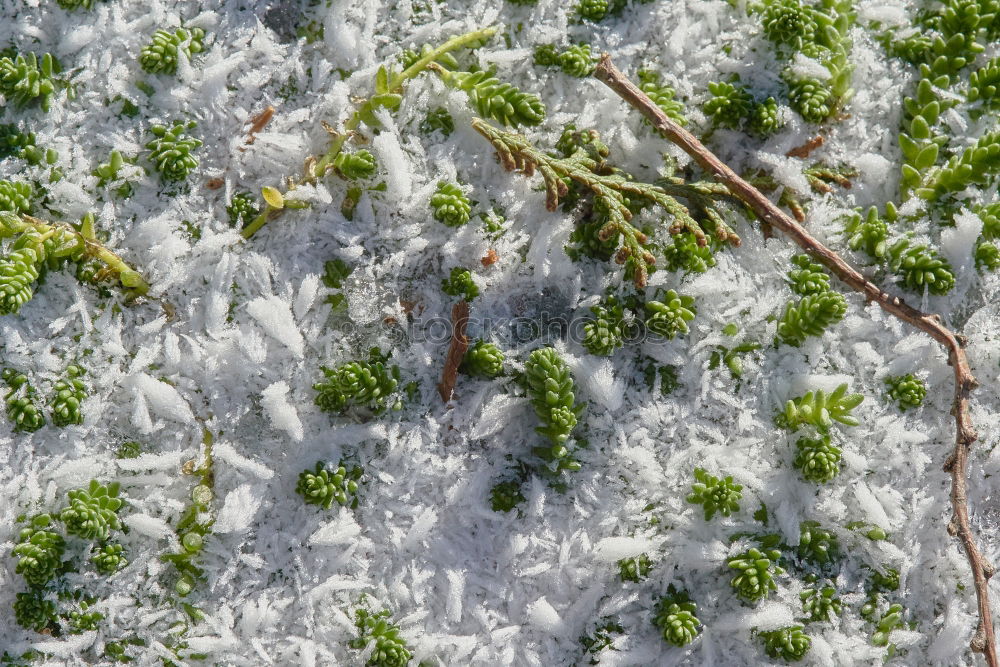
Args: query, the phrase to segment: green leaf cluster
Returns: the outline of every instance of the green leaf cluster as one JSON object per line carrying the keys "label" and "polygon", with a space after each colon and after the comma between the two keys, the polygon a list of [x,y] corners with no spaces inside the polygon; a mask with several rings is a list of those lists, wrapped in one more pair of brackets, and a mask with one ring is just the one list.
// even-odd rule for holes
{"label": "green leaf cluster", "polygon": [[689,330],[688,322],[693,320],[697,312],[694,304],[695,300],[693,297],[679,295],[675,290],[669,290],[662,295],[662,300],[653,300],[645,302],[645,307],[648,313],[645,323],[648,330],[653,333],[672,340],[678,334],[687,334]]}
{"label": "green leaf cluster", "polygon": [[458,184],[442,181],[437,184],[435,192],[430,199],[430,203],[434,219],[452,227],[462,226],[470,220],[471,203]]}
{"label": "green leaf cluster", "polygon": [[60,428],[73,424],[83,424],[81,405],[88,393],[86,385],[80,378],[85,374],[84,368],[76,364],[71,364],[66,369],[65,376],[57,381],[52,389],[54,393],[50,401],[53,423]]}
{"label": "green leaf cluster", "polygon": [[453,267],[450,273],[449,278],[443,279],[441,284],[443,292],[451,296],[461,297],[467,301],[471,301],[479,295],[479,289],[473,280],[471,271],[460,267]]}
{"label": "green leaf cluster", "polygon": [[637,583],[646,578],[652,566],[652,562],[646,553],[633,557],[621,559],[617,563],[619,570],[619,577],[622,582],[628,581]]}
{"label": "green leaf cluster", "polygon": [[476,111],[482,116],[496,121],[506,126],[537,126],[545,119],[545,107],[539,98],[535,95],[523,92],[507,82],[502,82],[487,70],[471,72],[451,72],[439,67],[437,71],[447,85],[465,92]]}
{"label": "green leaf cluster", "polygon": [[23,529],[11,554],[19,558],[14,572],[23,576],[26,582],[32,586],[44,586],[55,576],[62,566],[62,557],[65,551],[65,541],[60,534],[47,529],[51,523],[50,516],[42,514],[33,519],[30,527]]}
{"label": "green leaf cluster", "polygon": [[192,120],[187,122],[177,121],[170,127],[155,125],[150,128],[150,133],[155,137],[144,146],[149,151],[148,158],[163,180],[177,182],[185,180],[192,171],[197,168],[199,162],[193,152],[203,144],[200,140],[187,136],[187,131],[196,127],[196,122]]}
{"label": "green leaf cluster", "polygon": [[171,75],[176,73],[180,53],[190,61],[193,54],[203,51],[204,30],[198,27],[189,29],[178,28],[172,32],[163,29],[159,29],[155,31],[149,43],[142,48],[139,59],[140,65],[144,71],[155,74],[161,73]]}
{"label": "green leaf cluster", "polygon": [[805,521],[800,524],[800,535],[799,544],[797,549],[799,557],[808,562],[818,565],[824,565],[829,563],[839,555],[839,544],[836,535],[832,532],[823,528],[817,521]]}
{"label": "green leaf cluster", "polygon": [[494,344],[478,339],[466,352],[461,369],[466,373],[470,375],[487,378],[496,378],[503,374],[503,366],[505,359],[504,353]]}
{"label": "green leaf cluster", "polygon": [[230,225],[237,228],[243,228],[260,213],[256,200],[249,192],[237,192],[232,197],[229,204],[227,205],[226,210]]}
{"label": "green leaf cluster", "polygon": [[832,443],[829,435],[825,434],[818,438],[801,437],[796,442],[797,453],[794,462],[794,467],[798,469],[805,480],[819,484],[824,484],[834,479],[840,473],[841,449]]}
{"label": "green leaf cluster", "polygon": [[355,615],[355,624],[360,635],[348,643],[351,647],[357,649],[365,649],[370,643],[374,643],[374,647],[365,665],[372,667],[403,667],[408,664],[412,656],[406,645],[405,639],[401,637],[399,626],[389,622],[390,613],[387,609],[374,614],[362,609],[357,609]]}
{"label": "green leaf cluster", "polygon": [[342,460],[337,468],[332,470],[327,469],[324,462],[319,461],[312,470],[307,469],[300,473],[296,487],[296,492],[301,495],[306,503],[317,505],[328,511],[335,500],[340,506],[348,506],[352,509],[356,508],[358,503],[358,481],[363,474],[363,470],[358,466],[349,466]]}
{"label": "green leaf cluster", "polygon": [[809,622],[816,622],[831,621],[833,617],[839,616],[842,610],[842,603],[835,588],[831,586],[820,588],[808,588],[799,593],[803,611]]}
{"label": "green leaf cluster", "polygon": [[[682,126],[687,125],[688,121],[684,114],[684,106],[680,101],[675,99],[676,93],[675,89],[667,83],[662,82],[659,72],[647,69],[638,71],[639,88],[670,118]],[[644,119],[645,124],[649,124],[648,119]]]}
{"label": "green leaf cluster", "polygon": [[609,296],[600,303],[590,308],[594,318],[586,323],[583,328],[584,336],[582,343],[583,347],[592,354],[599,356],[609,356],[617,349],[623,346],[625,331],[625,317],[623,305],[613,296]]}
{"label": "green leaf cluster", "polygon": [[773,577],[784,572],[777,564],[781,557],[780,551],[773,549],[762,551],[756,548],[750,548],[745,552],[729,560],[727,565],[738,573],[729,582],[736,595],[743,600],[750,603],[756,603],[768,597],[772,591],[778,589]]}
{"label": "green leaf cluster", "polygon": [[0,91],[6,99],[16,107],[23,108],[37,101],[44,112],[49,111],[58,82],[55,77],[60,71],[59,62],[50,54],[45,52],[40,61],[33,52],[26,55],[6,56],[0,57]]}
{"label": "green leaf cluster", "polygon": [[577,470],[581,465],[574,460],[566,444],[577,423],[577,417],[583,406],[575,404],[574,383],[569,368],[553,347],[544,347],[532,352],[525,366],[525,375],[528,395],[536,414],[543,424],[535,430],[551,442],[551,446],[536,448],[536,452],[542,458],[555,464],[557,470]]}
{"label": "green leaf cluster", "polygon": [[911,374],[886,378],[885,382],[889,390],[889,395],[897,404],[901,410],[905,410],[918,407],[922,404],[927,392],[925,382]]}
{"label": "green leaf cluster", "polygon": [[852,414],[852,410],[865,399],[860,393],[848,394],[848,383],[844,383],[828,394],[822,390],[809,391],[805,395],[788,400],[784,412],[779,414],[776,421],[779,426],[792,430],[804,425],[810,425],[823,434],[827,433],[835,421],[847,426],[856,426],[859,422]]}
{"label": "green leaf cluster", "polygon": [[123,503],[119,496],[119,485],[116,481],[106,486],[93,479],[87,488],[68,491],[69,505],[60,512],[59,518],[65,525],[67,533],[87,539],[98,540],[108,540],[111,530],[117,530],[122,527],[117,514]]}
{"label": "green leaf cluster", "polygon": [[798,625],[758,633],[763,640],[766,654],[770,657],[776,659],[783,659],[790,662],[802,660],[811,648],[811,639],[804,631],[804,626]]}
{"label": "green leaf cluster", "polygon": [[674,646],[683,647],[694,641],[701,632],[701,622],[696,616],[697,608],[695,603],[685,591],[676,591],[672,585],[667,594],[659,598],[654,608],[653,624],[666,642]]}
{"label": "green leaf cluster", "polygon": [[702,505],[705,520],[710,521],[717,512],[726,517],[739,510],[739,502],[742,497],[742,485],[735,483],[731,475],[721,479],[710,474],[702,468],[696,468],[694,474],[696,481],[692,486],[691,493],[686,499],[689,503]]}
{"label": "green leaf cluster", "polygon": [[[363,406],[379,412],[385,409],[386,403],[397,389],[400,377],[398,366],[388,366],[380,353],[372,353],[370,361],[349,361],[335,368],[321,367],[326,379],[312,386],[317,393],[315,404],[325,411],[333,413],[341,412],[351,406]],[[398,403],[392,406],[397,407]]]}
{"label": "green leaf cluster", "polygon": [[29,382],[28,376],[12,368],[4,368],[2,378],[9,388],[5,396],[5,405],[7,417],[12,423],[14,431],[25,432],[35,432],[45,425],[46,420],[41,410],[35,403],[35,389]]}

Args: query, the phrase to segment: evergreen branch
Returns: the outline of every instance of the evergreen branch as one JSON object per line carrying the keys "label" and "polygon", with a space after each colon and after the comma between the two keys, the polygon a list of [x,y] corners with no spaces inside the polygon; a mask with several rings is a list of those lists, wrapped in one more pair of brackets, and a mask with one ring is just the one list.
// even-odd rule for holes
{"label": "evergreen branch", "polygon": [[952,476],[951,501],[953,516],[947,531],[961,541],[971,568],[977,597],[979,622],[970,646],[973,651],[983,653],[990,667],[999,667],[988,586],[988,582],[996,570],[979,549],[970,525],[967,488],[968,460],[972,444],[979,438],[972,422],[969,407],[970,393],[979,385],[972,373],[965,350],[966,339],[947,328],[939,315],[922,312],[880,289],[773,204],[762,193],[742,179],[690,133],[673,121],[612,64],[609,56],[604,55],[595,72],[595,76],[643,114],[663,136],[683,149],[705,170],[726,186],[755,212],[761,221],[787,234],[793,241],[847,285],[898,319],[926,333],[946,349],[955,380],[953,413],[956,423],[956,447],[943,466]]}

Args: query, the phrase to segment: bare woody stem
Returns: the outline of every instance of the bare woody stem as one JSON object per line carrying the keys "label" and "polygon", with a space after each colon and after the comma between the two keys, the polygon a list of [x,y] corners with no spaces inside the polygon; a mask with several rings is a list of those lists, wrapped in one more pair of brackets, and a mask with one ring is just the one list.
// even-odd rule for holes
{"label": "bare woody stem", "polygon": [[452,337],[438,389],[443,401],[448,402],[453,396],[459,368],[469,347],[469,341],[465,333],[469,318],[470,309],[468,301],[462,300],[454,305],[451,312],[452,326]]}
{"label": "bare woody stem", "polygon": [[906,304],[901,298],[888,294],[872,283],[835,253],[809,234],[807,230],[783,212],[758,190],[741,178],[703,145],[697,138],[670,119],[612,63],[608,55],[604,54],[593,75],[645,116],[659,133],[685,151],[704,169],[750,207],[763,223],[787,234],[796,244],[822,264],[847,285],[892,315],[926,333],[946,349],[955,380],[953,413],[956,423],[955,449],[943,466],[952,478],[951,500],[953,515],[947,531],[961,540],[971,567],[978,604],[979,622],[971,643],[972,651],[983,653],[989,667],[999,667],[988,589],[988,582],[996,570],[979,549],[970,526],[967,493],[967,470],[970,447],[978,437],[969,413],[969,395],[978,384],[971,372],[965,351],[965,338],[946,328],[940,316],[922,312]]}

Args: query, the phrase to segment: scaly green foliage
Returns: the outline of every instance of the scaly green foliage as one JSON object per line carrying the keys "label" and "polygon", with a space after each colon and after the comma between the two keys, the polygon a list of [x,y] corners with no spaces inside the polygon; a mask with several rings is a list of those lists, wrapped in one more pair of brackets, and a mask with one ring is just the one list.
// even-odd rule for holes
{"label": "scaly green foliage", "polygon": [[792,626],[770,631],[759,632],[759,636],[765,641],[765,651],[769,657],[776,659],[783,659],[789,661],[798,661],[805,657],[811,647],[811,638],[803,630],[803,626]]}
{"label": "scaly green foliage", "polygon": [[124,502],[119,497],[119,484],[115,482],[105,486],[93,479],[86,489],[68,491],[69,505],[61,511],[59,517],[66,527],[67,533],[91,540],[108,540],[111,530],[117,530],[122,527],[117,513]]}
{"label": "scaly green foliage", "polygon": [[330,509],[334,501],[343,506],[349,506],[352,510],[358,506],[358,482],[364,471],[358,466],[349,467],[343,460],[335,470],[328,470],[324,462],[318,461],[313,470],[305,470],[300,473],[296,487],[296,492],[301,495],[306,503],[317,505],[326,510]]}
{"label": "scaly green foliage", "polygon": [[733,129],[738,129],[750,117],[754,104],[753,98],[745,88],[738,83],[720,82],[709,82],[708,89],[712,96],[703,106],[703,110],[716,124]]}
{"label": "scaly green foliage", "polygon": [[459,296],[469,302],[479,295],[479,289],[473,280],[470,270],[459,267],[455,267],[451,270],[449,278],[442,280],[442,290],[447,294],[451,296]]}
{"label": "scaly green foliage", "polygon": [[886,378],[885,382],[889,388],[889,396],[896,401],[901,410],[905,410],[918,407],[922,404],[927,392],[925,382],[911,374]]}
{"label": "scaly green foliage", "polygon": [[745,552],[729,560],[727,565],[738,573],[730,582],[735,594],[746,602],[755,603],[767,598],[771,592],[778,589],[773,577],[785,571],[776,564],[781,557],[780,551],[774,549],[762,551],[755,548],[751,548]]}
{"label": "scaly green foliage", "polygon": [[178,27],[173,33],[159,28],[153,35],[150,43],[142,48],[139,60],[142,69],[152,74],[161,73],[171,75],[175,74],[177,69],[179,54],[183,54],[189,61],[195,53],[203,51],[204,30],[197,28],[186,29]]}
{"label": "scaly green foliage", "polygon": [[43,589],[33,588],[25,592],[17,593],[13,607],[16,622],[22,627],[40,632],[56,622],[57,616],[55,603],[45,598]]}
{"label": "scaly green foliage", "polygon": [[[327,379],[312,386],[318,392],[314,402],[323,410],[329,412],[340,412],[351,406],[366,406],[377,413],[385,409],[387,401],[395,391],[399,382],[399,370],[397,366],[388,367],[380,353],[373,351],[370,361],[352,361],[343,364],[334,369],[320,367]],[[398,407],[398,402],[393,407]]]}
{"label": "scaly green foliage", "polygon": [[700,633],[701,621],[696,617],[697,610],[696,605],[689,597],[686,592],[678,592],[671,586],[667,595],[661,597],[657,602],[654,608],[653,624],[659,631],[663,639],[673,646],[682,647],[691,643]]}
{"label": "scaly green foliage", "polygon": [[358,629],[359,637],[349,642],[351,648],[360,649],[366,648],[368,644],[374,642],[374,649],[365,664],[370,667],[403,667],[408,664],[412,655],[406,646],[405,640],[400,636],[400,628],[396,625],[389,622],[390,612],[386,610],[373,614],[363,609],[357,609],[355,615],[355,624]]}
{"label": "scaly green foliage", "polygon": [[549,439],[552,444],[548,447],[536,448],[536,452],[544,459],[555,464],[557,470],[578,470],[581,465],[572,458],[566,443],[577,422],[577,415],[583,408],[575,404],[574,382],[568,367],[553,348],[546,347],[534,350],[525,365],[525,373],[528,395],[538,417],[543,425],[537,428],[537,432]]}
{"label": "scaly green foliage", "polygon": [[59,73],[59,64],[51,54],[45,53],[41,58],[41,64],[34,52],[26,55],[20,54],[13,57],[9,56],[0,57],[0,90],[10,104],[22,108],[38,101],[42,110],[46,112],[50,109],[52,99],[56,89],[57,82],[54,77]]}
{"label": "scaly green foliage", "polygon": [[590,46],[586,44],[580,44],[571,46],[558,55],[558,65],[564,73],[570,76],[579,77],[587,77],[593,72],[596,61],[595,57],[591,52]]}
{"label": "scaly green foliage", "polygon": [[797,453],[793,464],[801,473],[805,480],[819,484],[824,484],[834,479],[840,473],[841,449],[831,443],[829,434],[816,439],[804,437],[798,439],[796,443]]}
{"label": "scaly green foliage", "polygon": [[649,331],[671,340],[678,334],[687,334],[689,330],[688,322],[694,319],[696,312],[693,297],[679,295],[673,290],[668,290],[663,296],[661,301],[647,301],[644,306],[649,313],[646,320],[646,326]]}
{"label": "scaly green foliage", "polygon": [[[659,186],[634,181],[607,165],[608,149],[593,132],[570,133],[580,138],[586,135],[587,141],[573,141],[573,153],[561,158],[537,150],[522,136],[502,131],[479,119],[473,119],[472,126],[494,146],[504,169],[521,171],[529,175],[539,171],[545,183],[547,210],[557,211],[561,199],[588,189],[593,198],[594,212],[605,220],[595,237],[601,241],[615,240],[620,245],[614,255],[616,263],[625,265],[626,273],[638,287],[645,287],[649,269],[656,261],[647,246],[651,241],[646,233],[631,224],[633,202],[648,202],[663,207],[674,220],[669,231],[673,234],[691,232],[699,245],[708,244],[707,231],[719,241],[739,245],[739,238],[725,222],[720,211],[719,202],[731,202],[729,192],[710,182],[687,183],[680,179],[670,179]],[[677,198],[687,199],[689,206],[682,205]]]}
{"label": "scaly green foliage", "polygon": [[844,382],[828,395],[824,390],[809,391],[805,395],[787,401],[785,409],[776,420],[779,426],[793,430],[803,425],[811,425],[822,433],[827,433],[835,421],[848,426],[856,426],[859,422],[851,413],[865,398],[859,393],[847,394],[848,385]]}
{"label": "scaly green foliage", "polygon": [[435,69],[447,85],[465,92],[473,106],[479,114],[507,126],[537,126],[545,119],[545,107],[536,95],[525,93],[508,83],[502,82],[486,70],[471,72],[451,72],[439,66]]}
{"label": "scaly green foliage", "polygon": [[238,192],[233,195],[226,209],[230,225],[234,227],[241,228],[245,226],[254,218],[259,214],[259,209],[253,196],[248,192]]}
{"label": "scaly green foliage", "polygon": [[711,520],[716,513],[726,517],[739,510],[739,502],[742,497],[742,485],[736,484],[731,475],[721,479],[709,474],[704,469],[696,468],[694,474],[696,481],[692,486],[692,492],[686,499],[689,503],[702,505],[706,522]]}
{"label": "scaly green foliage", "polygon": [[183,181],[199,164],[198,159],[194,156],[193,151],[203,145],[201,141],[186,135],[187,130],[193,129],[196,125],[195,121],[182,122],[176,120],[172,127],[155,125],[150,128],[150,132],[155,138],[144,146],[149,151],[148,158],[164,181]]}
{"label": "scaly green foliage", "polygon": [[9,211],[15,213],[30,213],[32,206],[33,188],[29,183],[18,181],[14,181],[0,180],[0,210]]}
{"label": "scaly green foliage", "polygon": [[794,346],[800,346],[808,336],[821,336],[832,325],[843,319],[847,309],[846,299],[838,292],[826,291],[807,295],[796,303],[788,302],[778,323],[777,332],[780,342]]}
{"label": "scaly green foliage", "polygon": [[803,6],[796,0],[776,0],[763,3],[762,24],[764,35],[773,43],[780,46],[787,46],[800,51],[805,45],[814,41],[816,33],[819,27],[811,10]]}
{"label": "scaly green foliage", "polygon": [[[639,70],[638,75],[640,89],[670,118],[682,126],[687,125],[688,121],[684,114],[684,107],[682,103],[675,99],[676,91],[668,84],[661,82],[659,73],[651,70]],[[644,119],[645,124],[649,124],[648,119]]]}
{"label": "scaly green foliage", "polygon": [[505,359],[505,355],[495,344],[479,339],[467,351],[462,366],[462,371],[474,376],[489,378],[496,378],[503,374],[503,366]]}
{"label": "scaly green foliage", "polygon": [[456,227],[466,224],[470,218],[471,208],[471,203],[458,184],[440,181],[430,200],[434,218],[439,221],[449,226]]}
{"label": "scaly green foliage", "polygon": [[348,152],[340,152],[332,162],[335,172],[343,178],[350,180],[366,179],[371,177],[376,172],[376,162],[374,156],[368,151],[363,149],[352,153]]}
{"label": "scaly green foliage", "polygon": [[125,554],[123,546],[117,543],[108,543],[99,546],[95,545],[91,561],[98,572],[105,575],[110,575],[125,567],[128,563]]}
{"label": "scaly green foliage", "polygon": [[800,594],[803,612],[811,622],[832,621],[832,617],[839,616],[842,610],[842,604],[835,588],[831,586],[827,586],[820,589],[810,588],[803,590]]}
{"label": "scaly green foliage", "polygon": [[519,504],[527,500],[521,492],[521,486],[520,482],[513,480],[503,482],[499,483],[492,487],[490,494],[490,500],[491,508],[497,512],[510,512]]}
{"label": "scaly green foliage", "polygon": [[624,309],[615,297],[611,296],[589,309],[595,317],[584,325],[584,336],[582,344],[590,353],[599,356],[608,356],[624,344]]}
{"label": "scaly green foliage", "polygon": [[839,554],[838,540],[835,534],[821,527],[817,521],[805,521],[800,524],[800,538],[798,548],[798,556],[806,561],[819,565],[827,564]]}
{"label": "scaly green foliage", "polygon": [[77,364],[72,364],[67,367],[65,376],[56,382],[53,388],[54,393],[50,402],[52,413],[52,419],[55,426],[62,427],[72,424],[83,424],[81,405],[87,394],[87,387],[80,378],[85,374],[84,369]]}
{"label": "scaly green foliage", "polygon": [[30,586],[44,586],[55,576],[62,566],[62,557],[65,551],[65,541],[61,535],[46,529],[51,525],[51,518],[45,514],[34,517],[30,526],[20,531],[18,542],[11,553],[19,559],[15,569],[16,573],[22,575]]}
{"label": "scaly green foliage", "polygon": [[652,562],[646,553],[634,557],[622,559],[617,562],[619,570],[619,577],[622,582],[628,581],[637,583],[643,580],[648,574],[652,566]]}
{"label": "scaly green foliage", "polygon": [[904,287],[915,292],[922,293],[926,287],[932,294],[941,295],[946,294],[954,287],[955,277],[949,262],[934,249],[924,244],[915,245],[909,239],[903,238],[892,245],[887,251],[888,264]]}
{"label": "scaly green foliage", "polygon": [[34,400],[35,390],[30,384],[26,375],[11,368],[5,368],[2,374],[2,379],[8,386],[8,391],[5,397],[5,404],[7,417],[13,424],[14,431],[25,432],[33,432],[39,430],[46,422],[45,417],[39,407],[35,405]]}

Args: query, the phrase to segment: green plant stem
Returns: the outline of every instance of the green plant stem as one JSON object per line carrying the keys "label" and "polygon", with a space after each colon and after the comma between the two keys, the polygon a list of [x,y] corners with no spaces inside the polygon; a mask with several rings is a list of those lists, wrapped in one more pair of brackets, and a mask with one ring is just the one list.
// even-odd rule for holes
{"label": "green plant stem", "polygon": [[[360,126],[366,116],[370,116],[378,106],[370,99],[363,104],[344,122],[342,132],[331,131],[331,141],[325,153],[317,159],[307,160],[302,178],[297,182],[290,183],[283,194],[293,191],[300,185],[312,185],[330,169],[333,161],[341,151],[346,141]],[[497,31],[498,27],[489,27],[453,37],[421,57],[409,67],[402,71],[391,75],[388,84],[388,91],[398,91],[405,82],[415,77],[427,69],[430,64],[443,55],[452,51],[481,42],[493,36]],[[290,207],[275,208],[270,204],[266,204],[260,212],[241,232],[243,239],[249,239],[269,221],[277,218]]]}

